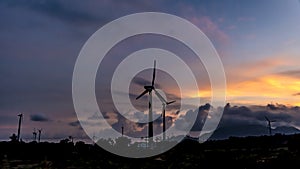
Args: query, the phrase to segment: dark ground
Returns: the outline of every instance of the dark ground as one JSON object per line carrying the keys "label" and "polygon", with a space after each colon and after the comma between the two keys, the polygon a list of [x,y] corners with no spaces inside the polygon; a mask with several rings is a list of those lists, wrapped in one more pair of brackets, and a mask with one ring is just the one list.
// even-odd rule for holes
{"label": "dark ground", "polygon": [[273,136],[267,136],[239,138],[233,137],[226,140],[214,141],[208,141],[201,144],[197,142],[187,139],[182,142],[172,149],[160,155],[149,158],[138,159],[126,158],[115,155],[108,152],[95,145],[85,144],[81,141],[74,144],[72,142],[64,141],[60,143],[39,143],[33,142],[29,143],[9,142],[0,142],[0,168],[57,168],[61,169],[74,168],[91,169],[97,168],[101,169],[111,168],[115,169],[122,168],[138,168],[142,169],[153,168],[168,168],[172,169],[185,168],[191,169],[196,168],[215,168],[219,167],[232,169],[236,168],[243,169],[253,168],[257,169],[274,168],[284,168],[288,169],[295,168],[299,168],[300,164],[300,135],[277,135]]}

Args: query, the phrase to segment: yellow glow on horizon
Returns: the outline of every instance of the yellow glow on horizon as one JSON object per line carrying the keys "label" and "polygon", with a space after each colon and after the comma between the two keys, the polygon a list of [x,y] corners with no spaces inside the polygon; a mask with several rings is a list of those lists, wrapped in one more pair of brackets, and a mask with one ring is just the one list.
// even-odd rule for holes
{"label": "yellow glow on horizon", "polygon": [[[256,79],[250,80],[235,84],[229,84],[228,86],[227,95],[230,100],[235,100],[241,103],[262,104],[262,102],[267,103],[272,102],[270,101],[299,106],[300,102],[299,103],[300,97],[294,96],[292,94],[299,93],[300,89],[300,80],[296,78],[286,76],[274,75],[269,75]],[[238,100],[243,96],[244,100]]]}
{"label": "yellow glow on horizon", "polygon": [[[293,94],[300,92],[300,79],[293,77],[286,76],[280,75],[266,75],[268,76],[263,76],[259,78],[249,80],[238,83],[231,84],[227,84],[227,90],[226,92],[227,102],[238,103],[236,104],[259,105],[265,105],[271,103],[271,102],[294,106],[300,106],[300,96],[294,96]],[[192,98],[211,98],[213,92],[209,89],[200,89],[199,92],[191,92],[186,94],[187,97]]]}

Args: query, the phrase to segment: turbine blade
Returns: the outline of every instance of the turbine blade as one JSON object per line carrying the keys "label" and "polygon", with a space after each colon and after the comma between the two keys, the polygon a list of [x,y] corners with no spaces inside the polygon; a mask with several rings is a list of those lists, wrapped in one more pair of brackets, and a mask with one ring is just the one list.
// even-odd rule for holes
{"label": "turbine blade", "polygon": [[154,86],[155,77],[156,71],[156,60],[154,60],[154,66],[153,73],[152,82],[152,86]]}
{"label": "turbine blade", "polygon": [[168,105],[173,103],[177,101],[174,100],[166,103]]}
{"label": "turbine blade", "polygon": [[155,93],[163,104],[166,104],[167,102],[159,93],[159,91],[158,93],[154,87],[154,89]]}
{"label": "turbine blade", "polygon": [[138,99],[144,95],[149,91],[147,90],[144,91],[144,92],[139,95],[136,99],[137,100]]}
{"label": "turbine blade", "polygon": [[269,122],[271,121],[265,116],[265,119]]}

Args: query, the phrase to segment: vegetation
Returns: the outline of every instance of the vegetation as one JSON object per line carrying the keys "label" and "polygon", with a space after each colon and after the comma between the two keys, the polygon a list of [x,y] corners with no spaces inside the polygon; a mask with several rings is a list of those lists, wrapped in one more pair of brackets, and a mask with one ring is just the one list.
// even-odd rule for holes
{"label": "vegetation", "polygon": [[[249,137],[240,138],[234,137],[224,140],[220,140],[208,141],[201,144],[190,139],[186,139],[170,150],[162,154],[153,157],[138,159],[121,157],[108,152],[96,145],[86,144],[81,141],[74,143],[69,139],[62,140],[60,143],[52,143],[44,142],[40,143],[34,142],[26,143],[13,141],[0,143],[0,164],[1,168],[77,168],[82,168],[86,169],[91,168],[140,168],[144,169],[151,168],[202,168],[215,168],[221,166],[227,168],[294,168],[300,165],[300,135],[277,135],[271,136]],[[109,145],[117,147],[135,144],[130,144],[129,140],[123,138],[119,138],[115,140],[106,140]],[[100,141],[105,142],[105,140]]]}

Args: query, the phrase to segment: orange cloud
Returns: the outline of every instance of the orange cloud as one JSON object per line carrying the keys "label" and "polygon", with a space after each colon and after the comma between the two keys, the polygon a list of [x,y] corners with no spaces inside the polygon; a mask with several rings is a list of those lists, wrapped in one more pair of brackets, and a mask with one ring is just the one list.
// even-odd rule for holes
{"label": "orange cloud", "polygon": [[259,104],[264,104],[272,102],[278,102],[286,104],[296,105],[300,105],[300,101],[299,98],[296,98],[292,95],[300,91],[300,79],[298,78],[278,74],[276,75],[268,75],[257,78],[252,80],[248,80],[240,83],[232,84],[228,86],[227,96],[231,101],[235,102],[239,102]]}
{"label": "orange cloud", "polygon": [[288,67],[295,64],[295,61],[286,59],[287,57],[288,59],[290,55],[286,54],[280,54],[280,55],[268,57],[263,59],[250,62],[237,63],[226,67],[226,73],[230,83],[230,81],[232,82],[248,80],[250,78],[255,78],[263,76],[274,73],[277,69]]}
{"label": "orange cloud", "polygon": [[[300,106],[300,100],[299,96],[300,88],[300,77],[295,75],[295,71],[289,71],[293,74],[283,73],[265,75],[255,78],[251,78],[239,82],[231,83],[227,83],[227,89],[226,93],[227,101],[228,102],[239,104],[254,105],[264,105],[268,104],[272,102],[295,106]],[[212,92],[209,87],[200,89],[198,94],[195,92],[186,93],[188,97],[193,98],[199,97],[203,99],[210,100]]]}

